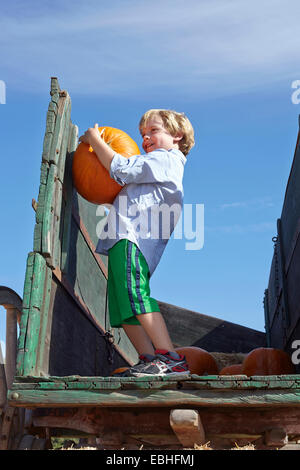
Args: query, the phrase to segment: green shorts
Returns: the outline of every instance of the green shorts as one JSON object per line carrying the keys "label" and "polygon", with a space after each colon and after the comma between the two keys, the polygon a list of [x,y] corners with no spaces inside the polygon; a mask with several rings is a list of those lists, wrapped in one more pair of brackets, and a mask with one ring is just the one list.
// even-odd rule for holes
{"label": "green shorts", "polygon": [[149,281],[150,277],[148,265],[143,255],[137,246],[127,239],[122,239],[113,246],[108,252],[108,305],[111,327],[120,327],[124,324],[139,325],[138,315],[142,314],[160,311],[157,301],[150,297],[150,292]]}

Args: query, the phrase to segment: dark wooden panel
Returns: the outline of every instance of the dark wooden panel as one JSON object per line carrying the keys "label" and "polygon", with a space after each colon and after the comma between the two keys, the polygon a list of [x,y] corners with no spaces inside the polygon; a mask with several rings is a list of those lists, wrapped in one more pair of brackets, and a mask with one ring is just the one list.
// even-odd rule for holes
{"label": "dark wooden panel", "polygon": [[94,245],[97,246],[98,239],[96,231],[97,223],[102,219],[96,213],[98,206],[89,202],[85,200],[76,192],[76,203],[78,214],[85,226]]}
{"label": "dark wooden panel", "polygon": [[270,326],[270,336],[271,338],[270,347],[272,347],[280,349],[284,349],[285,345],[286,338],[284,326],[284,321],[282,301],[282,297],[280,296],[277,306],[277,308],[273,315],[272,322]]}
{"label": "dark wooden panel", "polygon": [[300,157],[299,134],[298,132],[297,142],[289,178],[287,184],[281,217],[283,229],[282,237],[283,241],[284,252],[287,258],[291,246],[294,234],[296,230],[299,218],[300,196],[300,187],[299,183],[300,177]]}
{"label": "dark wooden panel", "polygon": [[287,275],[287,290],[289,302],[290,320],[290,326],[288,330],[288,335],[293,330],[296,324],[300,318],[300,242],[298,239],[294,252],[289,268]]}
{"label": "dark wooden panel", "polygon": [[[70,296],[66,292],[62,285],[53,279],[52,284],[50,311],[52,312],[51,325],[51,334],[49,354],[49,374],[58,376],[71,375],[94,376],[98,375],[103,376],[109,375],[112,370],[127,364],[122,357],[109,346],[99,330],[88,320],[86,316]],[[113,362],[110,364],[110,358],[113,353]]]}
{"label": "dark wooden panel", "polygon": [[69,260],[67,277],[70,283],[78,295],[80,295],[82,299],[97,320],[104,325],[105,321],[106,285],[106,280],[93,255],[73,218],[72,217],[69,251]]}
{"label": "dark wooden panel", "polygon": [[[43,408],[34,410],[33,419],[35,426],[66,427],[77,429],[100,436],[108,441],[111,436],[118,432],[122,435],[123,442],[132,434],[152,436],[156,434],[170,439],[174,434],[170,425],[170,416],[171,408],[137,408],[134,413],[126,408],[108,409],[96,408],[71,408]],[[296,435],[300,431],[300,411],[298,407],[290,408],[282,407],[270,409],[266,408],[255,409],[249,407],[245,408],[241,407],[229,410],[225,408],[213,408],[199,407],[198,409],[205,432],[208,440],[218,437],[229,437],[232,433],[232,439],[242,438],[244,433],[244,439],[257,434],[262,434],[268,429],[284,427],[288,434]]]}
{"label": "dark wooden panel", "polygon": [[273,319],[277,309],[278,300],[280,296],[281,290],[280,280],[279,278],[278,267],[276,261],[277,253],[277,249],[275,246],[274,250],[274,254],[272,260],[268,286],[268,299],[269,321],[271,326]]}
{"label": "dark wooden panel", "polygon": [[255,348],[265,346],[266,344],[266,336],[264,332],[259,331],[213,317],[168,304],[163,302],[159,302],[160,310],[164,317],[173,342],[176,347],[183,346],[197,346],[212,352],[222,352],[226,353],[239,352],[245,353]]}
{"label": "dark wooden panel", "polygon": [[267,296],[268,300],[268,323],[267,327],[270,339],[270,346],[288,350],[289,345],[293,338],[297,339],[299,319],[300,319],[300,292],[299,285],[300,279],[300,243],[299,239],[300,229],[300,187],[299,183],[300,179],[300,159],[299,132],[293,160],[284,198],[281,217],[278,221],[278,232],[270,273]]}

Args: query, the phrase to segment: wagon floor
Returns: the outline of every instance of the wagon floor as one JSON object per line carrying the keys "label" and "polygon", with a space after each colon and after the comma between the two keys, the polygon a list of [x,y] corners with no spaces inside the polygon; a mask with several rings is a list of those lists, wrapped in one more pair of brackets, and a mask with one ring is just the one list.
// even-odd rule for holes
{"label": "wagon floor", "polygon": [[28,406],[32,407],[55,406],[83,406],[118,407],[127,406],[140,407],[191,405],[196,406],[296,406],[300,405],[300,375],[260,376],[247,377],[243,376],[206,376],[188,375],[176,380],[171,377],[159,377],[155,376],[134,378],[124,377],[85,377],[79,376],[57,377],[16,377],[14,382],[8,393],[8,401],[11,406]]}

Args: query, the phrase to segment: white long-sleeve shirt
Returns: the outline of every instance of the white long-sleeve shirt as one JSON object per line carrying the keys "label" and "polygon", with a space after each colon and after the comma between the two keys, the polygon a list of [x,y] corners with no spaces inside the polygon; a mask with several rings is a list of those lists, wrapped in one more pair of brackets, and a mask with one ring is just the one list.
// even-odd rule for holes
{"label": "white long-sleeve shirt", "polygon": [[171,235],[180,216],[183,203],[183,189],[182,182],[186,158],[181,151],[174,149],[169,150],[158,149],[146,154],[125,158],[121,155],[115,154],[111,163],[110,175],[117,183],[124,186],[115,199],[108,215],[106,223],[101,234],[96,248],[96,252],[107,255],[110,248],[121,239],[128,239],[137,245],[143,254],[147,262],[151,276],[156,268]]}

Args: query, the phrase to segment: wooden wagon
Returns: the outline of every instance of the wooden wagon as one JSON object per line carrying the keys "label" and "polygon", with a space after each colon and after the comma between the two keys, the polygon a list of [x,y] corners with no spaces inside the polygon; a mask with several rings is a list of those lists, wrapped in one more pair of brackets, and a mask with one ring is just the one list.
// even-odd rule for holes
{"label": "wooden wagon", "polygon": [[[51,80],[51,100],[48,108],[42,158],[38,201],[32,201],[36,216],[33,251],[28,254],[23,300],[8,288],[0,288],[0,304],[7,308],[7,356],[5,369],[1,365],[1,433],[0,448],[5,449],[42,449],[51,447],[51,437],[74,437],[95,441],[100,449],[137,449],[141,448],[170,449],[190,448],[209,442],[212,448],[223,448],[252,442],[259,448],[277,448],[300,439],[300,376],[203,376],[189,375],[179,380],[168,378],[121,378],[109,376],[113,369],[137,362],[137,354],[122,329],[111,329],[109,322],[106,292],[107,258],[95,253],[97,223],[102,220],[96,213],[96,206],[82,199],[72,185],[72,157],[77,144],[77,126],[71,122],[71,101],[68,92],[60,90],[57,78]],[[266,334],[251,329],[164,303],[159,303],[175,346],[196,345],[212,352],[219,362],[246,353],[254,348],[266,345]],[[17,322],[19,326],[18,343],[16,347]]]}

